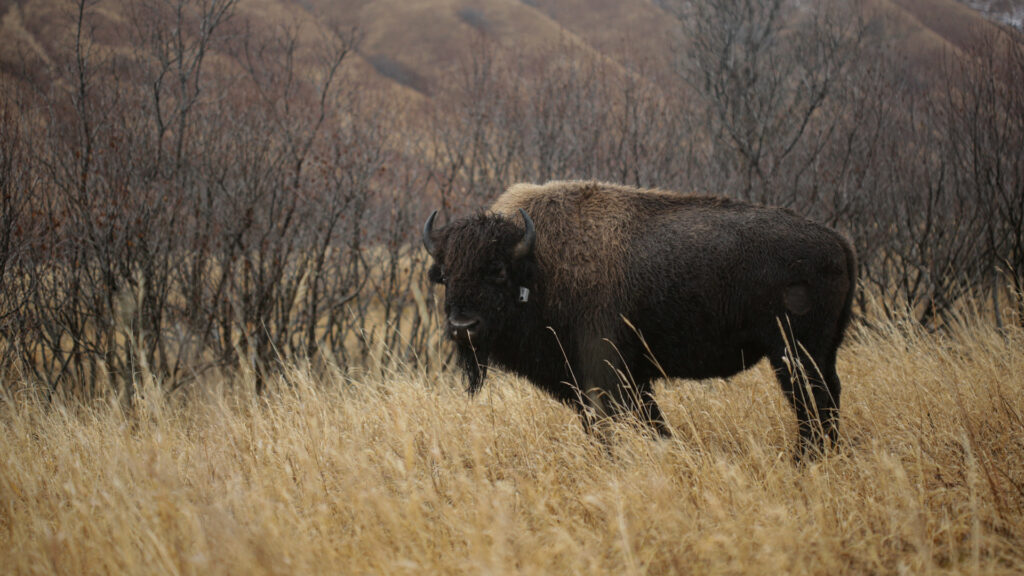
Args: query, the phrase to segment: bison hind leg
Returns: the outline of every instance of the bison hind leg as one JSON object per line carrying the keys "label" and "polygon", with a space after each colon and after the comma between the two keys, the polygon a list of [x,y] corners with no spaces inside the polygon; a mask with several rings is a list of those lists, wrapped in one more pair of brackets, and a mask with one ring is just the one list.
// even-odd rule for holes
{"label": "bison hind leg", "polygon": [[839,440],[839,417],[841,384],[835,369],[835,353],[810,356],[802,348],[798,355],[784,351],[770,355],[770,361],[782,389],[796,413],[800,438],[796,455],[798,460],[804,457],[822,455],[827,449],[837,447]]}

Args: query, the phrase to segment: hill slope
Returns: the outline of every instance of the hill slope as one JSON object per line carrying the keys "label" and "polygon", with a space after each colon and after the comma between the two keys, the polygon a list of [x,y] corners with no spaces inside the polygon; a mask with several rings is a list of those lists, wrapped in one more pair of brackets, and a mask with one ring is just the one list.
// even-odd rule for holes
{"label": "hill slope", "polygon": [[[642,59],[665,67],[678,43],[679,25],[661,4],[647,0],[517,0],[248,0],[237,5],[240,18],[270,27],[294,27],[309,35],[358,27],[362,38],[358,54],[349,64],[362,76],[373,77],[403,93],[429,94],[444,75],[472,53],[483,39],[528,60],[546,58],[554,46],[568,45],[617,61]],[[945,50],[966,48],[975,30],[988,24],[979,13],[953,0],[876,0],[868,5],[896,16],[886,33],[904,50],[925,55],[924,62]],[[0,0],[0,69],[15,74],[25,57],[47,64],[54,53],[71,42],[70,7],[56,0]],[[122,3],[106,0],[94,5],[94,19],[100,44],[125,48],[132,42]]]}

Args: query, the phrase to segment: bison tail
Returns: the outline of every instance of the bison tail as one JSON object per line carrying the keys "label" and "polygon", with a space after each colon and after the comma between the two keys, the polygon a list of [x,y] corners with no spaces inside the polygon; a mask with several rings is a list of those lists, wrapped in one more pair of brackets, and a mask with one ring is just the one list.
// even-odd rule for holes
{"label": "bison tail", "polygon": [[838,349],[842,343],[846,329],[850,322],[852,314],[852,308],[853,302],[857,289],[857,261],[855,251],[850,240],[843,235],[840,235],[840,242],[843,248],[845,255],[847,267],[847,276],[849,284],[844,304],[838,319],[836,338],[833,347],[833,351]]}

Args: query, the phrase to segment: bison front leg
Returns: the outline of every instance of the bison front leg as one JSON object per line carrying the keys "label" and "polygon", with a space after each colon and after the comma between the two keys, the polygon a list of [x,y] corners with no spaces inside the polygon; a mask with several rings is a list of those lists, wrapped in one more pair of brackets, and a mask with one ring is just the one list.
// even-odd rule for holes
{"label": "bison front leg", "polygon": [[588,433],[593,433],[597,425],[607,420],[614,414],[606,391],[598,387],[589,387],[583,391],[579,409],[581,418],[585,429]]}
{"label": "bison front leg", "polygon": [[574,399],[564,399],[564,403],[573,408],[576,412],[584,433],[589,436],[594,436],[598,420],[595,410],[589,406],[589,402],[581,392],[578,397]]}
{"label": "bison front leg", "polygon": [[654,397],[650,381],[633,382],[620,378],[618,393],[619,397],[615,404],[619,409],[617,413],[631,414],[662,438],[671,438],[672,434],[662,413]]}
{"label": "bison front leg", "polygon": [[600,385],[595,385],[594,379],[586,375],[584,370],[583,377],[580,382],[562,382],[572,392],[559,398],[562,402],[572,407],[577,413],[585,433],[596,437],[601,436],[598,432],[601,423],[612,417],[616,413],[615,406],[607,389]]}
{"label": "bison front leg", "polygon": [[672,434],[663,415],[650,390],[648,390],[642,393],[641,403],[638,408],[638,413],[641,420],[650,427],[662,438],[668,439],[672,437]]}
{"label": "bison front leg", "polygon": [[570,395],[560,396],[559,400],[576,411],[580,423],[585,434],[607,445],[608,440],[601,432],[600,423],[608,417],[606,406],[599,395],[589,395],[576,384],[564,382],[562,383],[574,392]]}
{"label": "bison front leg", "polygon": [[648,427],[661,438],[671,438],[672,434],[656,401],[649,381],[634,382],[625,371],[607,362],[604,369],[592,382],[596,383],[587,390],[586,398],[587,404],[598,419],[614,417],[632,416]]}
{"label": "bison front leg", "polygon": [[633,395],[628,395],[618,400],[614,400],[608,391],[596,387],[589,389],[585,392],[581,391],[577,399],[569,402],[577,412],[584,430],[589,435],[594,435],[601,421],[626,413],[635,415],[639,421],[647,425],[661,438],[671,438],[672,434],[660,409],[653,396],[649,391],[641,394],[637,397]]}
{"label": "bison front leg", "polygon": [[572,387],[575,391],[576,408],[587,432],[593,433],[597,424],[604,420],[629,414],[648,426],[662,438],[670,438],[672,434],[652,393],[649,380],[641,379],[637,382],[626,367],[619,346],[610,339],[592,337],[583,339],[583,343],[577,350],[575,370],[570,372],[574,379]]}

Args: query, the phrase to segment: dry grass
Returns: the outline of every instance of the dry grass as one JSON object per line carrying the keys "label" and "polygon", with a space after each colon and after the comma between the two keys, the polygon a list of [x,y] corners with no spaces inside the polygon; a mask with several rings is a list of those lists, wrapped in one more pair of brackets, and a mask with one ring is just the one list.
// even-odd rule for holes
{"label": "dry grass", "polygon": [[187,398],[164,398],[150,388],[137,414],[127,417],[113,404],[45,408],[8,389],[0,409],[0,565],[6,573],[131,574],[488,573],[833,573],[1018,573],[1024,569],[1024,383],[1024,336],[975,327],[960,329],[954,341],[913,333],[860,334],[841,351],[840,373],[846,385],[843,412],[847,451],[814,464],[794,467],[789,457],[796,424],[764,365],[729,381],[676,382],[659,390],[663,408],[678,434],[674,441],[653,441],[627,425],[611,426],[609,449],[584,436],[573,414],[508,376],[494,378],[477,400],[466,399],[453,377],[405,373],[355,377],[332,373],[316,377],[297,369],[263,402],[239,392],[245,379]]}

